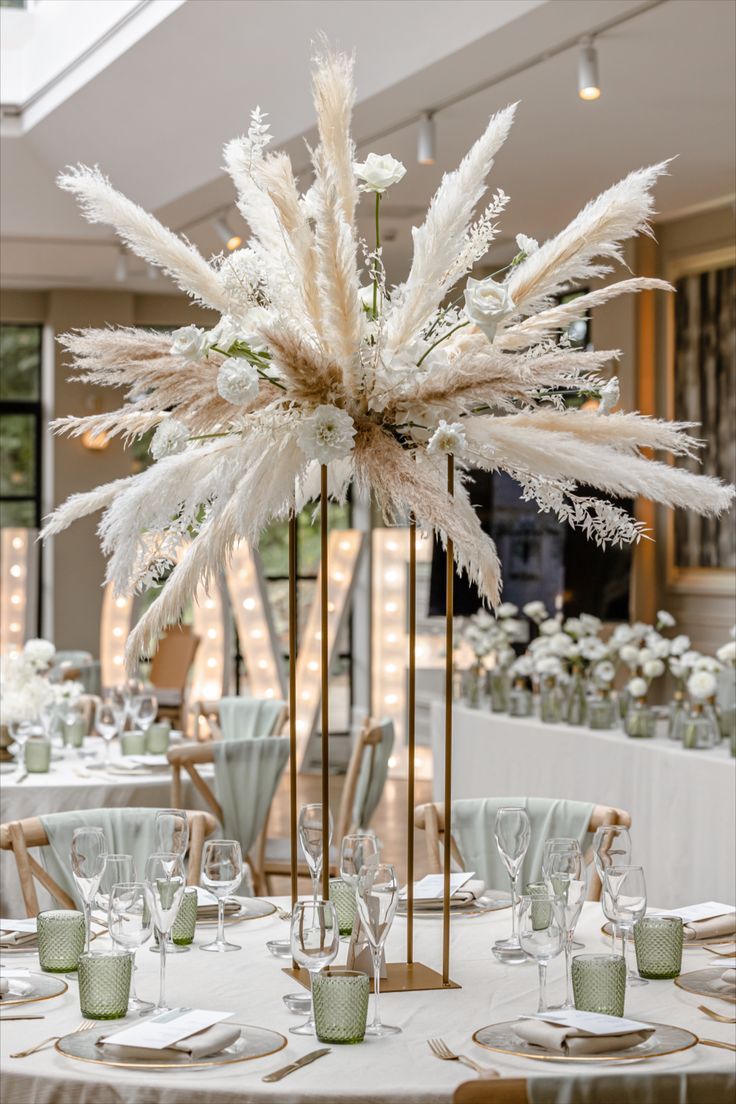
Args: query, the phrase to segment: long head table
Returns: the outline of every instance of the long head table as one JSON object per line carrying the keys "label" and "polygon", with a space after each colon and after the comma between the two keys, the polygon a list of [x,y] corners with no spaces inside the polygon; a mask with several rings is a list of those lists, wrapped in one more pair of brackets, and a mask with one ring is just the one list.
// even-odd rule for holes
{"label": "long head table", "polygon": [[[726,744],[708,751],[689,750],[659,734],[655,739],[630,739],[620,730],[606,732],[524,719],[458,706],[453,709],[453,795],[454,799],[493,796],[555,797],[610,805],[628,810],[632,817],[633,858],[644,867],[650,900],[667,909],[707,900],[736,901],[736,763]],[[433,702],[431,715],[434,756],[434,800],[442,800],[444,781],[444,704]]]}
{"label": "long head table", "polygon": [[[2,1027],[0,1067],[4,1104],[243,1104],[264,1099],[300,1104],[307,1101],[449,1103],[456,1086],[474,1076],[455,1062],[441,1062],[431,1055],[426,1039],[441,1036],[451,1046],[510,1077],[537,1078],[535,1100],[575,1100],[568,1079],[581,1077],[586,1101],[595,1100],[599,1079],[624,1078],[616,1099],[664,1102],[691,1099],[692,1079],[707,1077],[719,1095],[707,1098],[725,1101],[735,1084],[733,1053],[702,1046],[664,1057],[628,1064],[565,1065],[504,1057],[485,1051],[470,1040],[475,1029],[536,1010],[537,972],[535,965],[502,966],[491,957],[490,943],[508,933],[510,913],[506,910],[491,915],[455,919],[452,926],[452,977],[463,986],[458,990],[386,995],[381,1002],[384,1020],[402,1027],[403,1034],[354,1046],[333,1046],[331,1054],[277,1084],[264,1084],[260,1078],[320,1045],[315,1038],[288,1035],[288,1028],[299,1021],[283,1007],[282,996],[295,986],[282,972],[283,962],[267,954],[265,940],[287,935],[287,925],[275,916],[230,926],[229,938],[243,945],[242,952],[220,956],[193,951],[168,958],[168,1002],[235,1012],[235,1021],[267,1027],[287,1035],[288,1047],[271,1057],[213,1070],[146,1073],[82,1064],[49,1049],[16,1061],[7,1056],[49,1035],[70,1032],[80,1023],[77,983],[71,980],[66,995],[25,1008],[45,1012],[44,1021],[8,1023]],[[696,1009],[703,999],[676,988],[670,980],[628,991],[626,1010],[628,1016],[681,1026],[711,1039],[734,1041],[734,1028],[709,1020]],[[441,932],[439,920],[422,918],[414,925],[417,958],[436,968],[440,966]],[[602,916],[598,904],[586,904],[577,932],[589,952],[610,947],[600,931]],[[156,999],[159,959],[145,947],[138,953],[138,990],[141,997]],[[388,959],[399,958],[405,943],[405,920],[397,918],[389,938]],[[559,957],[550,967],[550,1000],[563,996],[563,960]],[[710,962],[707,951],[687,950],[684,969],[696,969]],[[732,1016],[733,1006],[712,997],[707,1003]],[[13,963],[34,966],[32,956],[14,956]],[[665,1073],[672,1076],[660,1092],[655,1080]],[[197,932],[196,945],[211,938],[211,930]]]}

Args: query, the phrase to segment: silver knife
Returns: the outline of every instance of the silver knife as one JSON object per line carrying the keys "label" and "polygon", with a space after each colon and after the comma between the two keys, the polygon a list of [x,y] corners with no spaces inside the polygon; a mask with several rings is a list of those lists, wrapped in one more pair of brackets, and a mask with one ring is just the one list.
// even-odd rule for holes
{"label": "silver knife", "polygon": [[331,1052],[330,1048],[323,1048],[309,1053],[298,1060],[268,1075],[262,1077],[262,1082],[275,1082],[308,1065]]}

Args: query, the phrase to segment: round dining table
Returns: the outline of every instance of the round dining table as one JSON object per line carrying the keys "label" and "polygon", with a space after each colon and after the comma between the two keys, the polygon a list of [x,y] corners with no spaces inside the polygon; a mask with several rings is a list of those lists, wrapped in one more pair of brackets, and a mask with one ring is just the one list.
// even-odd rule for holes
{"label": "round dining table", "polygon": [[[736,1081],[733,1052],[697,1043],[676,1053],[633,1062],[542,1061],[490,1052],[471,1041],[479,1028],[536,1011],[538,979],[535,964],[502,965],[490,954],[493,941],[509,934],[511,919],[509,909],[451,920],[451,977],[461,988],[383,995],[381,1003],[383,1021],[401,1027],[400,1035],[367,1039],[359,1045],[329,1046],[329,1054],[274,1084],[261,1079],[322,1045],[316,1038],[290,1034],[290,1028],[305,1018],[288,1012],[282,998],[299,986],[282,971],[287,962],[268,953],[266,942],[288,936],[288,923],[275,914],[230,925],[227,939],[241,945],[241,951],[222,955],[201,953],[201,944],[212,938],[212,929],[198,929],[190,952],[167,957],[167,1004],[232,1013],[232,1021],[280,1032],[288,1045],[270,1056],[215,1068],[144,1071],[90,1064],[62,1055],[51,1045],[23,1059],[9,1056],[48,1036],[71,1033],[81,1021],[77,981],[69,980],[67,993],[44,1002],[15,1007],[8,1012],[43,1012],[44,1020],[7,1022],[2,1029],[0,1065],[4,1104],[242,1104],[264,1100],[304,1104],[308,1102],[450,1104],[457,1086],[478,1076],[455,1061],[440,1061],[430,1050],[427,1039],[440,1037],[453,1049],[506,1078],[528,1078],[528,1099],[536,1104],[625,1100],[670,1104],[674,1101],[731,1099]],[[705,999],[676,987],[673,981],[659,981],[627,990],[625,1014],[630,1018],[678,1026],[699,1037],[734,1044],[734,1026],[709,1019],[697,1007],[704,1003],[726,1016],[733,1016],[734,1005],[716,997]],[[442,919],[424,916],[414,921],[416,959],[436,969],[441,965]],[[610,951],[610,942],[601,932],[603,919],[599,903],[587,902],[575,933],[589,953]],[[138,951],[137,991],[142,998],[157,999],[159,958],[145,947]],[[387,941],[387,961],[400,961],[406,947],[406,920],[397,915]],[[560,1000],[564,993],[563,956],[549,965],[549,999]],[[684,951],[683,972],[708,967],[713,954],[702,948]],[[36,956],[13,955],[13,964],[38,969]],[[126,1022],[99,1023],[101,1036]],[[103,950],[108,937],[95,939],[95,950]],[[338,962],[343,961],[348,944],[342,943]],[[287,899],[276,901],[287,910]]]}

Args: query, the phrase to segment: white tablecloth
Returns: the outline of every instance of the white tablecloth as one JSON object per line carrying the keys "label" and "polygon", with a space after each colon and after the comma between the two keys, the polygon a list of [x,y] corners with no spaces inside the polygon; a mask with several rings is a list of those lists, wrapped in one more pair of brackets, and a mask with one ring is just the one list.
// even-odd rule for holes
{"label": "white tablecloth", "polygon": [[[18,774],[16,767],[5,765],[0,778],[0,822],[5,823],[42,814],[77,809],[105,807],[169,807],[171,803],[171,771],[170,767],[150,769],[150,773],[128,777],[121,775],[107,775],[101,770],[89,771],[90,758],[80,759],[74,750],[67,749],[61,752],[56,751],[49,773],[30,774],[20,783],[14,782]],[[13,854],[9,852],[0,852],[0,872],[2,915],[12,917],[25,915]],[[188,809],[203,808],[202,800],[185,774],[183,792],[184,801]],[[102,740],[88,740],[85,746],[100,749]],[[213,768],[205,766],[199,771],[204,777],[211,777]],[[117,741],[113,741],[113,762],[120,762],[117,750]]]}
{"label": "white tablecloth", "polygon": [[[507,909],[494,915],[453,920],[451,976],[463,986],[458,990],[385,995],[381,1002],[383,1019],[404,1029],[402,1034],[353,1046],[333,1046],[331,1054],[277,1084],[264,1084],[260,1078],[320,1045],[314,1037],[292,1036],[287,1029],[300,1020],[283,1009],[282,996],[296,987],[282,972],[283,962],[267,954],[265,940],[287,935],[287,925],[274,916],[229,927],[228,938],[243,945],[241,952],[219,956],[193,951],[167,959],[167,996],[169,1003],[235,1012],[234,1020],[270,1028],[287,1035],[288,1047],[272,1057],[213,1070],[145,1073],[84,1065],[48,1049],[25,1059],[10,1060],[7,1055],[52,1034],[73,1030],[80,1020],[76,980],[69,981],[69,991],[58,999],[24,1007],[45,1012],[44,1021],[8,1023],[2,1029],[0,1068],[5,1104],[240,1104],[263,1099],[298,1104],[303,1101],[449,1103],[457,1085],[475,1076],[457,1063],[439,1061],[430,1054],[426,1039],[440,1035],[453,1047],[510,1077],[566,1078],[591,1075],[591,1068],[503,1057],[476,1046],[470,1039],[477,1028],[536,1010],[537,972],[535,965],[502,966],[490,956],[491,942],[508,934],[510,915]],[[696,1009],[702,998],[686,993],[667,980],[628,991],[626,1013],[633,1017],[677,1025],[714,1040],[734,1041],[734,1028],[708,1020]],[[734,1078],[733,1053],[697,1045],[680,1053],[626,1066],[633,1100],[642,1100],[636,1089],[648,1075],[671,1071],[687,1075],[709,1071],[723,1076],[721,1101],[727,1100]],[[416,958],[438,969],[441,959],[441,922],[426,918],[415,921]],[[609,944],[600,933],[602,916],[599,904],[586,904],[577,932],[589,951],[606,950]],[[138,991],[143,998],[156,999],[158,958],[144,947],[138,954]],[[405,921],[397,917],[389,937],[388,959],[400,958],[405,945]],[[549,999],[560,999],[563,993],[563,957],[550,964]],[[706,965],[710,956],[703,949],[685,952],[686,970]],[[602,1064],[595,1067],[595,1077],[621,1076],[621,1070]],[[727,1012],[733,1006],[714,999],[707,1002]],[[211,937],[211,930],[196,934],[197,944]],[[34,958],[22,956],[32,969]]]}
{"label": "white tablecloth", "polygon": [[[544,796],[589,801],[623,808],[631,814],[634,859],[644,866],[650,900],[670,908],[711,899],[732,903],[736,900],[736,763],[725,744],[709,751],[686,750],[661,735],[653,739],[630,739],[622,731],[600,732],[584,728],[544,724],[535,719],[518,719],[459,706],[453,710],[453,797],[457,799],[490,796]],[[435,800],[443,800],[444,774],[444,704],[432,703]]]}

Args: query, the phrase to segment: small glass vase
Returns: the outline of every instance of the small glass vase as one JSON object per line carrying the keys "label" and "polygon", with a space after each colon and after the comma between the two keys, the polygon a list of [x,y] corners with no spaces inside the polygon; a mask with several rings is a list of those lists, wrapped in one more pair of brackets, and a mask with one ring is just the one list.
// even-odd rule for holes
{"label": "small glass vase", "polygon": [[510,693],[509,678],[507,672],[499,667],[489,672],[488,677],[488,687],[490,699],[491,711],[495,713],[504,713],[509,711],[509,701]]}
{"label": "small glass vase", "polygon": [[686,696],[683,690],[678,690],[674,692],[673,700],[669,703],[668,710],[668,727],[667,734],[669,739],[676,741],[682,742],[683,736],[683,725],[687,715]]}
{"label": "small glass vase", "polygon": [[584,680],[580,668],[574,667],[571,680],[567,690],[564,719],[570,726],[581,726],[586,723],[587,711],[587,700]]}
{"label": "small glass vase", "polygon": [[736,735],[736,704],[720,709],[719,724],[721,739],[725,741],[730,741],[732,746]]}
{"label": "small glass vase", "polygon": [[471,708],[480,708],[481,700],[485,679],[485,671],[482,664],[478,663],[462,673],[461,686],[461,696],[465,704]]}
{"label": "small glass vase", "polygon": [[51,741],[45,737],[32,736],[25,744],[24,753],[25,770],[29,773],[46,773],[50,770],[51,754]]}
{"label": "small glass vase", "polygon": [[529,717],[533,714],[534,700],[533,695],[525,679],[519,678],[514,681],[514,684],[509,693],[508,706],[508,711],[511,716],[518,717]]}
{"label": "small glass vase", "polygon": [[614,729],[617,723],[617,711],[616,704],[609,690],[600,690],[599,695],[590,699],[588,703],[588,725],[591,729],[604,731]]}
{"label": "small glass vase", "polygon": [[626,717],[626,734],[631,738],[653,738],[655,734],[656,716],[653,710],[647,704],[643,697],[633,699]]}
{"label": "small glass vase", "polygon": [[705,710],[703,703],[697,702],[692,704],[682,727],[683,735],[683,747],[687,749],[710,749],[716,746],[720,741],[720,735],[714,717]]}
{"label": "small glass vase", "polygon": [[562,692],[555,679],[548,677],[543,679],[540,692],[540,718],[542,722],[554,724],[560,723],[562,716]]}

